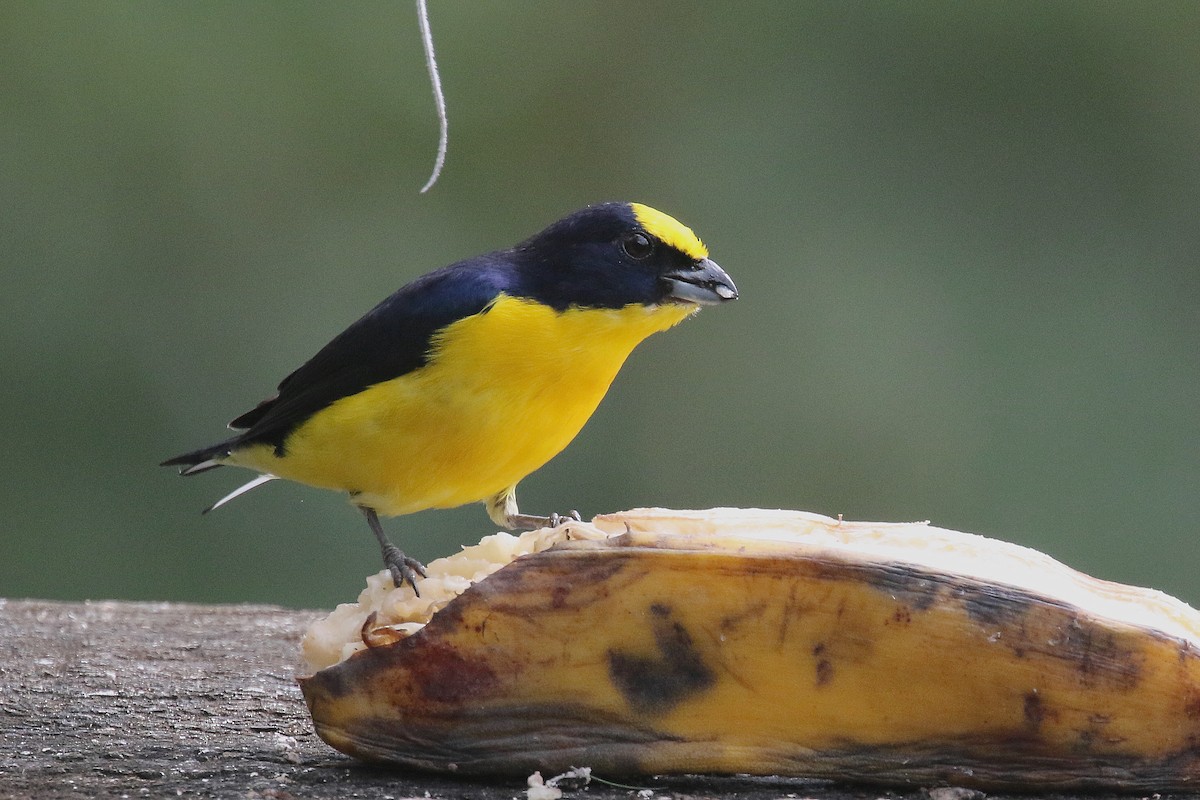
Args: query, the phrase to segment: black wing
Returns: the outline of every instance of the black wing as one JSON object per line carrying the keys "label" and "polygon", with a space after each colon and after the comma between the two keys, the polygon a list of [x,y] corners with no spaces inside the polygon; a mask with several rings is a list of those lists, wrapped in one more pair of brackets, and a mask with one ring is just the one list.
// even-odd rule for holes
{"label": "black wing", "polygon": [[281,455],[287,436],[309,417],[339,399],[353,395],[373,385],[399,377],[426,364],[432,337],[437,331],[458,320],[482,311],[514,283],[509,254],[502,252],[476,258],[432,272],[403,287],[346,329],[279,384],[277,395],[231,421],[230,428],[246,430],[235,439],[235,446],[257,443],[272,444]]}

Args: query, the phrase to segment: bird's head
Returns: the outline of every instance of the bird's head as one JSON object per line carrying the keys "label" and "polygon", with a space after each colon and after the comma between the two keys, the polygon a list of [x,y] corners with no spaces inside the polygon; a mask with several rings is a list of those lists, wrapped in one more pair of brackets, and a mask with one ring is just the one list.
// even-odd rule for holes
{"label": "bird's head", "polygon": [[561,310],[571,307],[620,308],[633,304],[654,305],[682,303],[698,306],[721,303],[739,297],[733,281],[708,255],[707,249],[691,230],[667,214],[637,203],[604,203],[587,207],[558,221],[515,248],[525,289],[534,297]]}

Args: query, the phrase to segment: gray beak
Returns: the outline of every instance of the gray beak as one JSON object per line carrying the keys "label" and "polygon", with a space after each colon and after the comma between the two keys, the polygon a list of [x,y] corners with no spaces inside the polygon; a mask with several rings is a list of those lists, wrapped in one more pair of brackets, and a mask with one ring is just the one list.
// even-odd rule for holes
{"label": "gray beak", "polygon": [[711,259],[705,258],[687,267],[667,273],[663,276],[669,286],[668,297],[678,300],[703,305],[717,304],[738,298],[738,292],[730,277]]}

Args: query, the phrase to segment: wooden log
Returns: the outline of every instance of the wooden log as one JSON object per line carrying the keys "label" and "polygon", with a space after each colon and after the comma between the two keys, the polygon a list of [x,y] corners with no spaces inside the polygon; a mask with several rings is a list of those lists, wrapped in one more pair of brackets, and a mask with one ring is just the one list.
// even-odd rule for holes
{"label": "wooden log", "polygon": [[345,797],[354,791],[422,796],[430,782],[397,773],[361,768],[317,740],[294,678],[299,635],[318,614],[271,607],[105,602],[73,603],[0,600],[0,797],[186,796]]}

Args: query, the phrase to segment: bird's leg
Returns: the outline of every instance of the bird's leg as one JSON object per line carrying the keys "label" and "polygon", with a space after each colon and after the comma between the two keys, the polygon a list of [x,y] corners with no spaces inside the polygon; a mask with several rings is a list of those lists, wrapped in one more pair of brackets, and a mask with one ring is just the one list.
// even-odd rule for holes
{"label": "bird's leg", "polygon": [[488,515],[495,523],[507,529],[532,530],[547,527],[553,528],[570,521],[582,521],[578,511],[573,510],[564,515],[553,513],[548,516],[521,514],[517,505],[514,486],[498,494],[486,502]]}
{"label": "bird's leg", "polygon": [[420,596],[415,580],[418,574],[422,577],[427,577],[425,567],[417,560],[408,556],[401,550],[389,541],[383,529],[375,510],[367,507],[360,507],[365,516],[370,527],[380,545],[384,562],[392,576],[395,585],[398,589],[406,582],[411,586],[416,596]]}

